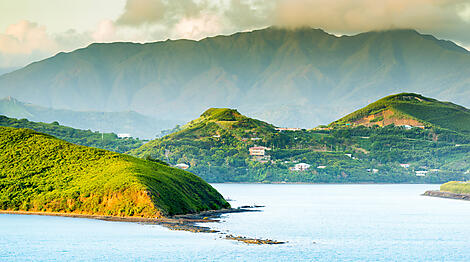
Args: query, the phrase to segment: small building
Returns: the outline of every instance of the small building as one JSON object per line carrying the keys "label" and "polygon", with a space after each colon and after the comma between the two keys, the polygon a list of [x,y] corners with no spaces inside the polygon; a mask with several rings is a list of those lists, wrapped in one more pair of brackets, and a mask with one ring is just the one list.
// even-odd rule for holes
{"label": "small building", "polygon": [[300,128],[276,128],[277,131],[299,131],[302,129]]}
{"label": "small building", "polygon": [[304,163],[299,163],[297,164],[293,167],[290,168],[291,171],[303,171],[308,170],[311,166],[311,165]]}
{"label": "small building", "polygon": [[419,171],[415,171],[416,176],[422,177],[426,176],[429,172],[430,171],[425,171],[421,170]]}
{"label": "small building", "polygon": [[347,157],[352,158],[352,154],[345,154],[345,156],[349,156]]}
{"label": "small building", "polygon": [[400,164],[401,167],[408,169],[410,166],[410,164]]}
{"label": "small building", "polygon": [[326,167],[327,166],[319,165],[321,166],[317,166],[317,169],[325,169]]}
{"label": "small building", "polygon": [[180,164],[176,164],[175,167],[177,168],[184,169],[188,169],[189,167],[190,166],[184,163],[178,163]]}
{"label": "small building", "polygon": [[122,134],[117,134],[117,137],[121,139],[127,138],[131,138],[132,136],[130,134],[124,133],[120,133]]}
{"label": "small building", "polygon": [[271,148],[260,146],[256,146],[254,147],[250,147],[249,150],[249,154],[252,156],[265,156],[265,151],[270,150],[271,150]]}

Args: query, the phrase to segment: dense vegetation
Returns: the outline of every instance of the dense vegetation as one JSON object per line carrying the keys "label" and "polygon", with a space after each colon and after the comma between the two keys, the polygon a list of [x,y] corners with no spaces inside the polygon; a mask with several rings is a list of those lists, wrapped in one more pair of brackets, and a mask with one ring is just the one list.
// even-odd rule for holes
{"label": "dense vegetation", "polygon": [[0,126],[6,127],[27,128],[43,133],[51,135],[63,140],[76,144],[81,145],[100,148],[116,152],[123,153],[139,147],[144,143],[140,139],[128,138],[122,139],[118,138],[116,134],[112,133],[105,133],[93,132],[89,130],[84,130],[76,129],[60,125],[58,122],[49,123],[33,122],[23,119],[17,120],[19,119],[10,118],[0,115]]}
{"label": "dense vegetation", "polygon": [[188,172],[172,168],[157,162],[140,159],[100,149],[76,145],[27,129],[18,129],[0,126],[0,209],[34,211],[76,213],[102,215],[155,217],[195,212],[203,210],[216,209],[229,206],[228,204],[216,190],[198,177]]}
{"label": "dense vegetation", "polygon": [[455,193],[460,194],[470,194],[470,182],[464,182],[452,181],[441,185],[440,190],[443,191]]}
{"label": "dense vegetation", "polygon": [[[358,120],[363,119],[372,115],[376,115],[387,110],[391,110],[395,115],[385,116],[385,118],[397,118],[398,120],[409,119],[414,120],[430,127],[438,127],[442,129],[446,129],[461,133],[466,135],[470,135],[470,110],[461,106],[447,102],[443,102],[416,94],[410,93],[401,93],[403,94],[392,95],[382,99],[350,114],[332,123],[330,126],[335,127],[349,125],[354,125]],[[379,119],[371,119],[369,123],[376,123],[384,121],[384,116]]]}
{"label": "dense vegetation", "polygon": [[[211,109],[175,133],[150,142],[135,150],[131,151],[133,155],[164,160],[172,164],[185,163],[189,165],[189,170],[210,182],[283,182],[335,182],[339,183],[370,182],[399,183],[440,183],[449,181],[470,179],[470,138],[463,130],[455,125],[444,129],[430,121],[425,128],[413,128],[391,125],[380,127],[376,125],[368,127],[362,126],[349,126],[336,124],[324,129],[289,131],[278,131],[268,124],[241,116],[238,112],[228,109]],[[256,145],[271,148],[265,152],[270,158],[257,159],[249,155],[249,148]],[[312,166],[306,171],[290,171],[295,164],[304,162]],[[425,172],[425,176],[417,176],[417,171]],[[226,115],[236,114],[227,121]],[[439,111],[434,111],[436,120]],[[460,119],[467,122],[470,118]],[[455,116],[446,112],[449,117]],[[245,126],[241,123],[252,123]],[[426,99],[421,103],[428,103]]]}
{"label": "dense vegetation", "polygon": [[[304,28],[293,30],[272,27],[265,29],[207,38],[199,41],[185,40],[172,40],[149,43],[94,43],[87,47],[67,53],[62,53],[7,74],[0,76],[0,94],[12,96],[20,100],[51,108],[62,108],[80,111],[124,111],[131,110],[160,119],[181,119],[187,121],[209,107],[222,106],[235,107],[252,116],[280,126],[312,127],[338,119],[345,113],[362,106],[371,100],[404,90],[421,93],[470,106],[470,52],[449,41],[442,40],[411,30],[394,30],[376,31],[341,37],[325,32],[320,29]],[[63,121],[57,120],[63,124],[70,125]]]}

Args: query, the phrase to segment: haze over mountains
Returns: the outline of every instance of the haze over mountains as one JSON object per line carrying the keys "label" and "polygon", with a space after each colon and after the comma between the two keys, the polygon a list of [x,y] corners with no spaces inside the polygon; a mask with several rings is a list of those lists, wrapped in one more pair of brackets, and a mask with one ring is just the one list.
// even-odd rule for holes
{"label": "haze over mountains", "polygon": [[80,129],[120,134],[129,134],[137,138],[153,139],[163,130],[172,128],[180,122],[172,120],[159,120],[133,111],[115,112],[81,111],[76,111],[60,109],[53,109],[19,101],[11,96],[0,100],[0,115],[3,115],[20,119],[25,118],[33,121],[51,123],[56,121],[64,125]]}
{"label": "haze over mountains", "polygon": [[416,92],[442,100],[447,100],[469,107],[470,103],[470,52],[449,41],[439,40],[429,35],[423,35],[413,30],[396,30],[364,33],[352,36],[337,37],[318,29],[306,29],[292,30],[272,28],[204,39],[200,41],[180,40],[142,44],[128,43],[93,44],[86,48],[69,53],[62,53],[0,77],[0,97],[12,96],[20,100],[47,107],[75,110],[116,111],[131,110],[158,118],[190,120],[209,107],[226,107],[237,108],[250,116],[281,126],[310,127],[328,123],[374,100],[393,93]]}

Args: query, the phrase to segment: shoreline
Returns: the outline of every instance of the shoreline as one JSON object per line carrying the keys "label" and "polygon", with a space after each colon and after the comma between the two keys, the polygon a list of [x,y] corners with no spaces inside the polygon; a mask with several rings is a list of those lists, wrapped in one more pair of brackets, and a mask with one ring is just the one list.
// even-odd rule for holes
{"label": "shoreline", "polygon": [[224,214],[250,212],[262,212],[258,209],[265,206],[245,206],[241,208],[235,208],[215,210],[210,210],[192,214],[176,215],[171,217],[157,218],[129,217],[106,216],[100,215],[78,214],[70,213],[48,212],[26,211],[0,210],[0,214],[25,215],[55,216],[62,217],[93,219],[116,222],[133,222],[163,226],[170,230],[181,231],[186,231],[194,233],[217,233],[225,236],[219,238],[243,242],[249,244],[270,244],[268,245],[283,244],[287,242],[267,239],[251,238],[239,236],[235,237],[227,233],[214,230],[208,227],[197,225],[197,223],[201,223],[220,222],[219,218]]}
{"label": "shoreline", "polygon": [[450,192],[434,190],[429,190],[422,194],[423,196],[436,197],[442,198],[459,200],[470,201],[470,194],[462,194]]}

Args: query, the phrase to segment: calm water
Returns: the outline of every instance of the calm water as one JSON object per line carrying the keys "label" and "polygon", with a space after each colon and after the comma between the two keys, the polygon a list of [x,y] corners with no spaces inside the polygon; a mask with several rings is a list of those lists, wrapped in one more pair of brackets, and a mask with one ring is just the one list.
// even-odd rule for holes
{"label": "calm water", "polygon": [[242,184],[213,184],[223,195],[234,200],[232,206],[251,204],[267,205],[261,212],[224,215],[222,223],[211,223],[211,227],[233,234],[289,241],[287,245],[269,246],[257,246],[221,239],[219,234],[200,234],[172,231],[159,226],[72,218],[16,215],[0,215],[0,260],[55,260],[132,261],[136,260],[159,261],[205,261],[209,260],[228,261],[436,261],[470,261],[470,201],[450,200],[420,196],[426,189],[437,189],[438,185],[274,185]]}

